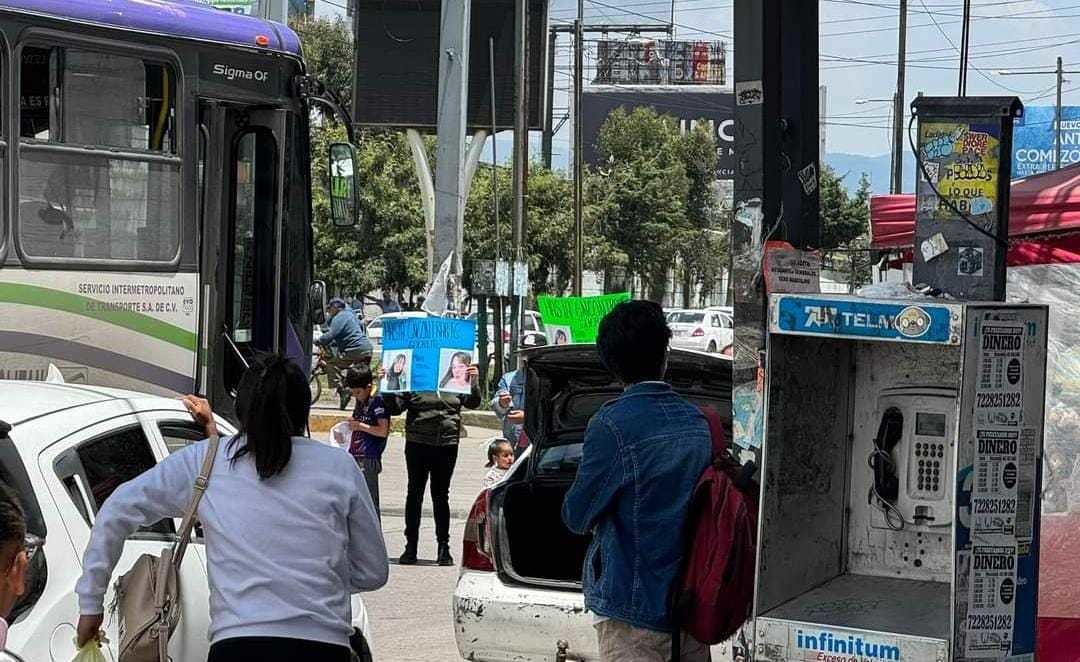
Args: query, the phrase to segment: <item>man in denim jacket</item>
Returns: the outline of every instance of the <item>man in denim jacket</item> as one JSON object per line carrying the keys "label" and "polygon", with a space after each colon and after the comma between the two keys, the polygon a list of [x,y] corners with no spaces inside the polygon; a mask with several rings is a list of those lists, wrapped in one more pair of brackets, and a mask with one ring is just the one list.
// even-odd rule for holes
{"label": "man in denim jacket", "polygon": [[[595,614],[601,660],[624,662],[665,662],[670,658],[672,625],[669,616],[669,592],[680,570],[685,544],[685,521],[692,491],[710,460],[711,444],[707,422],[698,408],[674,392],[663,379],[671,334],[660,306],[652,302],[636,301],[621,303],[601,321],[597,342],[601,361],[627,387],[621,396],[603,406],[591,419],[586,432],[581,465],[563,504],[562,518],[569,529],[579,534],[594,533],[583,569],[585,605]],[[707,647],[684,634],[682,661],[710,660]]]}

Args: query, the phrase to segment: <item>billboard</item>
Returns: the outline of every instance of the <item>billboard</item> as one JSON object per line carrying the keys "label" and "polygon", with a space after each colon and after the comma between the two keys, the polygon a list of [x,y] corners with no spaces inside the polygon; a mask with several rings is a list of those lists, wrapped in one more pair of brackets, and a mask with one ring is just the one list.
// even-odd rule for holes
{"label": "billboard", "polygon": [[595,84],[662,85],[694,84],[699,85],[724,85],[726,73],[726,47],[724,42],[655,40],[649,39],[600,40],[597,47],[597,64]]}
{"label": "billboard", "polygon": [[[1055,106],[1025,107],[1023,116],[1014,121],[1013,141],[1012,178],[1021,178],[1053,170],[1055,165],[1055,140],[1054,136]],[[1061,140],[1061,163],[1063,167],[1080,161],[1080,107],[1074,106],[1062,107]]]}
{"label": "billboard", "polygon": [[597,164],[598,156],[595,147],[601,127],[611,111],[621,107],[629,111],[639,107],[652,107],[659,113],[676,117],[685,132],[695,123],[703,120],[709,123],[716,134],[718,149],[718,166],[717,179],[733,179],[737,162],[734,146],[734,96],[731,88],[716,86],[647,86],[631,87],[592,85],[583,90],[582,120],[583,157],[586,163]]}
{"label": "billboard", "polygon": [[[354,18],[356,53],[352,112],[355,123],[362,125],[434,130],[436,123],[441,2],[437,0],[356,0]],[[491,73],[489,39],[494,38],[495,104],[498,125],[502,129],[514,128],[514,0],[471,0],[471,19],[467,122],[470,129],[491,129]],[[547,34],[547,0],[528,0],[528,56],[529,80],[527,121],[531,129],[542,128]]]}

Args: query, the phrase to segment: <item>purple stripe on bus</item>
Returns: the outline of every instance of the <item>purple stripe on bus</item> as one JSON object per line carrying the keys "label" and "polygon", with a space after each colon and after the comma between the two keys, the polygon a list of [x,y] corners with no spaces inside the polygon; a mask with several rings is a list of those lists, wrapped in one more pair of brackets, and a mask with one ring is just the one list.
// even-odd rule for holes
{"label": "purple stripe on bus", "polygon": [[47,15],[60,20],[82,21],[109,27],[155,33],[183,38],[198,39],[256,48],[256,36],[265,36],[269,41],[265,49],[300,54],[300,45],[297,35],[285,26],[254,17],[218,10],[206,4],[182,0],[0,0],[0,11],[9,10]]}

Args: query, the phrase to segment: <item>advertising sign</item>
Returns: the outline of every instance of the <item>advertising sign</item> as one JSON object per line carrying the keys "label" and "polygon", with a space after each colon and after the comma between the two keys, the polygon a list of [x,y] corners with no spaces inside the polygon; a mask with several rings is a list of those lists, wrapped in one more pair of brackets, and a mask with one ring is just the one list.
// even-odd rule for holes
{"label": "advertising sign", "polygon": [[380,383],[380,392],[433,392],[470,393],[471,384],[467,373],[469,366],[473,364],[476,338],[476,323],[472,321],[432,317],[388,319],[383,327],[381,364],[386,373]]}
{"label": "advertising sign", "polygon": [[825,299],[790,295],[784,296],[778,295],[771,298],[770,328],[771,332],[911,342],[958,344],[959,309],[948,305],[831,298]]}
{"label": "advertising sign", "polygon": [[586,163],[596,165],[599,161],[596,145],[602,125],[612,111],[620,107],[629,112],[638,107],[651,107],[658,113],[676,118],[684,132],[689,131],[695,123],[705,120],[716,134],[718,155],[716,179],[733,179],[736,171],[734,120],[734,94],[731,88],[715,86],[690,86],[668,85],[630,87],[611,85],[592,85],[583,91],[582,108],[583,156]]}
{"label": "advertising sign", "polygon": [[654,40],[650,39],[629,40],[601,40],[597,47],[597,74],[594,82],[602,84],[637,85],[724,85],[726,70],[726,47],[723,42]]}
{"label": "advertising sign", "polygon": [[544,324],[549,344],[594,343],[600,322],[618,303],[631,300],[629,293],[614,294],[586,297],[563,297],[541,296],[536,299]]}
{"label": "advertising sign", "polygon": [[[1014,125],[1013,141],[1012,178],[1022,178],[1053,170],[1055,165],[1055,140],[1054,136],[1055,106],[1025,107],[1024,116],[1016,119]],[[1062,108],[1061,137],[1060,143],[1062,167],[1080,162],[1080,106],[1066,106]]]}

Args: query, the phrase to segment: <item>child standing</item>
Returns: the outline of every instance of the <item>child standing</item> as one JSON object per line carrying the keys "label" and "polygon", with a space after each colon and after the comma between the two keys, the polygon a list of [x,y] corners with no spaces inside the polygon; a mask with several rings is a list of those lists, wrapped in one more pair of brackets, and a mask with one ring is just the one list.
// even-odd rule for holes
{"label": "child standing", "polygon": [[505,475],[513,463],[514,459],[513,447],[508,440],[501,438],[494,438],[489,443],[487,452],[488,460],[486,465],[489,469],[483,481],[483,488],[487,489],[500,481]]}
{"label": "child standing", "polygon": [[381,471],[381,457],[385,449],[390,425],[390,418],[381,396],[372,395],[373,385],[373,376],[369,368],[362,366],[351,369],[346,375],[344,381],[356,403],[349,427],[354,432],[348,450],[363,472],[376,512],[380,514],[379,489],[379,475]]}

